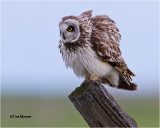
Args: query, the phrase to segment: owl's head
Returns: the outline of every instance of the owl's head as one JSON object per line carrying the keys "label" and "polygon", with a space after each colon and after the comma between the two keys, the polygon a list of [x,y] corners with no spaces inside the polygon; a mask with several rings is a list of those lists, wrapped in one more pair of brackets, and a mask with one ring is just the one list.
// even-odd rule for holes
{"label": "owl's head", "polygon": [[79,39],[80,35],[80,25],[78,21],[74,19],[66,19],[65,21],[61,22],[59,28],[60,26],[60,35],[61,39],[64,43],[68,42],[73,43],[71,42],[75,42]]}
{"label": "owl's head", "polygon": [[90,34],[89,34],[91,30],[91,25],[90,23],[92,14],[92,10],[88,10],[90,11],[85,12],[78,16],[69,16],[63,17],[59,24],[60,34],[61,40],[65,43],[76,43],[79,39],[83,38],[84,39],[86,38],[87,39]]}

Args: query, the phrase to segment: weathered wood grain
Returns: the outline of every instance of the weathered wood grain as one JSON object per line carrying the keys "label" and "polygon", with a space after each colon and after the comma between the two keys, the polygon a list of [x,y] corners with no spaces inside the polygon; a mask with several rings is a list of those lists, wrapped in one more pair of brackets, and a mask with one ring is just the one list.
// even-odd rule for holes
{"label": "weathered wood grain", "polygon": [[120,107],[116,102],[108,91],[99,83],[94,81],[90,81],[84,83],[79,87],[74,90],[69,96],[70,101],[73,103],[77,110],[78,110],[90,127],[137,127],[135,120],[130,117],[125,113],[124,113]]}

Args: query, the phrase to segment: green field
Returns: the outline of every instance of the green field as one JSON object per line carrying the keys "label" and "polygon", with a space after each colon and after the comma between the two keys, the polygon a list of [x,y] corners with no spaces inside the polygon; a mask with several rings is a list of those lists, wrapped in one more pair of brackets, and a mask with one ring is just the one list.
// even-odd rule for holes
{"label": "green field", "polygon": [[[1,101],[2,117],[2,122],[1,122],[3,127],[56,127],[88,127],[88,126],[79,113],[74,107],[68,98],[49,98],[21,97],[2,97]],[[117,99],[116,97],[116,100],[124,111],[130,116],[135,119],[139,127],[158,127],[159,125],[159,106],[158,99],[153,98],[147,99],[148,98],[136,99]],[[33,116],[30,118],[10,118],[10,115],[21,115]]]}

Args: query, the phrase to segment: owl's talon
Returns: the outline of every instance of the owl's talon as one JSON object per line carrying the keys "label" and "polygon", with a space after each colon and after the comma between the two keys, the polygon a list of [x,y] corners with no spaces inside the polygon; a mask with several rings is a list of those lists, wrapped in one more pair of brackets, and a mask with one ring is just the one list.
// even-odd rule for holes
{"label": "owl's talon", "polygon": [[96,76],[90,76],[90,80],[97,81],[100,79]]}

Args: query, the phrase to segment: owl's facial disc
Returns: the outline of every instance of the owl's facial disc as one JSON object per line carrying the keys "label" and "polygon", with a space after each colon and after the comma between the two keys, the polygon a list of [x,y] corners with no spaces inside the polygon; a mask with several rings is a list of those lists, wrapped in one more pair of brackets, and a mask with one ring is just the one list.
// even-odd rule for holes
{"label": "owl's facial disc", "polygon": [[78,22],[74,20],[69,19],[64,22],[60,23],[60,32],[61,40],[65,43],[73,43],[77,41],[79,39],[80,35],[79,23]]}

